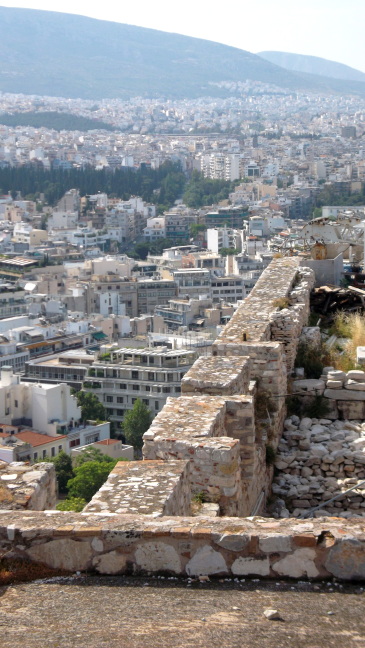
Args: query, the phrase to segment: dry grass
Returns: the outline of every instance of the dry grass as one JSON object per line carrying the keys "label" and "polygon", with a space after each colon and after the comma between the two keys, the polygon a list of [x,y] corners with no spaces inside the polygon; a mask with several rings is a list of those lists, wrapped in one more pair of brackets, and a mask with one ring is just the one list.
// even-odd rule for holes
{"label": "dry grass", "polygon": [[45,578],[49,578],[57,576],[69,576],[70,572],[58,569],[53,569],[44,565],[16,559],[8,559],[4,558],[0,560],[0,587],[11,584],[23,582],[27,582]]}
{"label": "dry grass", "polygon": [[356,356],[356,350],[358,346],[365,346],[365,316],[358,313],[350,314],[339,313],[336,317],[334,325],[330,332],[336,336],[348,339],[342,350],[336,348],[329,350],[330,364],[336,368],[346,372],[357,367]]}

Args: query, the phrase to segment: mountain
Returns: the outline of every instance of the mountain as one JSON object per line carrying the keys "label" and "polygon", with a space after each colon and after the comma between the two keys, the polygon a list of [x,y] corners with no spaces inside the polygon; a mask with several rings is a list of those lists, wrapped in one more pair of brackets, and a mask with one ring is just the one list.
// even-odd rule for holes
{"label": "mountain", "polygon": [[192,98],[203,96],[226,96],[231,90],[219,88],[214,84],[224,81],[244,81],[248,79],[272,84],[295,91],[333,92],[350,93],[365,95],[365,83],[337,81],[286,70],[246,51],[205,40],[117,23],[97,20],[85,17],[46,11],[0,7],[1,36],[0,41],[0,91],[17,93],[73,97],[86,99],[147,97]]}
{"label": "mountain", "polygon": [[339,79],[349,81],[365,82],[365,73],[346,65],[319,57],[290,53],[275,51],[264,51],[257,54],[264,59],[285,69],[293,71],[307,73],[335,79]]}

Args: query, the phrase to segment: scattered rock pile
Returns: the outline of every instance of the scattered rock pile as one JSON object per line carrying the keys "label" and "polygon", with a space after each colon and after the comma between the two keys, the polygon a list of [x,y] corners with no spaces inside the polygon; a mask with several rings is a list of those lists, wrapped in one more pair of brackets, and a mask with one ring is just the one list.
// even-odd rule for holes
{"label": "scattered rock pile", "polygon": [[[278,497],[273,512],[275,517],[302,516],[305,511],[329,500],[365,480],[365,421],[332,421],[328,419],[302,418],[292,416],[285,421],[283,436],[279,444],[275,464],[277,473],[272,488],[273,494]],[[341,516],[346,517],[365,516],[365,484],[314,513],[315,517],[330,516]]]}

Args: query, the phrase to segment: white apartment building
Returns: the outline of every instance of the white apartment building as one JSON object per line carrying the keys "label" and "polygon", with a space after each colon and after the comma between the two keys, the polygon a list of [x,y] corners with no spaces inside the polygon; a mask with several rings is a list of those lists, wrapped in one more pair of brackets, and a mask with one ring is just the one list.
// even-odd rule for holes
{"label": "white apartment building", "polygon": [[0,419],[1,423],[18,425],[27,424],[42,433],[54,435],[68,426],[71,421],[75,422],[81,420],[81,410],[77,405],[76,398],[71,395],[70,388],[67,384],[60,384],[54,385],[22,382],[19,375],[14,375],[12,367],[2,367],[0,382]]}
{"label": "white apartment building", "polygon": [[168,396],[179,396],[181,379],[193,364],[197,356],[194,351],[178,350],[169,350],[165,347],[158,347],[151,349],[135,349],[123,348],[111,352],[110,361],[101,360],[95,361],[89,370],[87,378],[83,386],[85,390],[95,394],[107,409],[107,413],[111,420],[118,424],[122,422],[125,411],[131,409],[136,399],[140,398],[147,406],[153,415],[157,414],[163,407]]}
{"label": "white apartment building", "polygon": [[145,239],[152,241],[162,238],[166,238],[166,234],[165,219],[164,217],[153,217],[147,219],[147,226],[143,230],[143,234]]}
{"label": "white apartment building", "polygon": [[234,229],[223,227],[225,228],[211,228],[207,230],[207,246],[208,250],[217,254],[221,251],[222,248],[231,248],[236,249],[240,251],[242,247],[242,231]]}

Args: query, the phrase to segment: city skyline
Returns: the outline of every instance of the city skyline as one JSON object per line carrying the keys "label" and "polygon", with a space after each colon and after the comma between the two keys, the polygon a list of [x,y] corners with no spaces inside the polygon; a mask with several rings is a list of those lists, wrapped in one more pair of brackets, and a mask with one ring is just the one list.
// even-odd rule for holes
{"label": "city skyline", "polygon": [[[230,0],[225,5],[224,16],[220,5],[214,6],[204,0],[197,5],[190,0],[185,1],[182,11],[171,10],[171,4],[163,0],[158,0],[152,4],[142,0],[138,5],[119,6],[107,0],[102,5],[79,0],[75,2],[54,0],[52,4],[52,11],[82,15],[97,19],[123,23],[210,40],[255,53],[265,50],[282,51],[321,57],[351,66],[365,72],[365,45],[363,40],[362,25],[365,18],[365,4],[359,0],[349,0],[346,5],[338,0],[322,0],[319,4],[314,0],[308,0],[303,8],[288,0],[280,0],[275,5],[269,0],[263,0],[260,5],[260,13],[250,4],[241,8],[241,20],[237,20],[237,5]],[[43,0],[8,0],[1,4],[7,7],[49,10],[49,4]]]}

